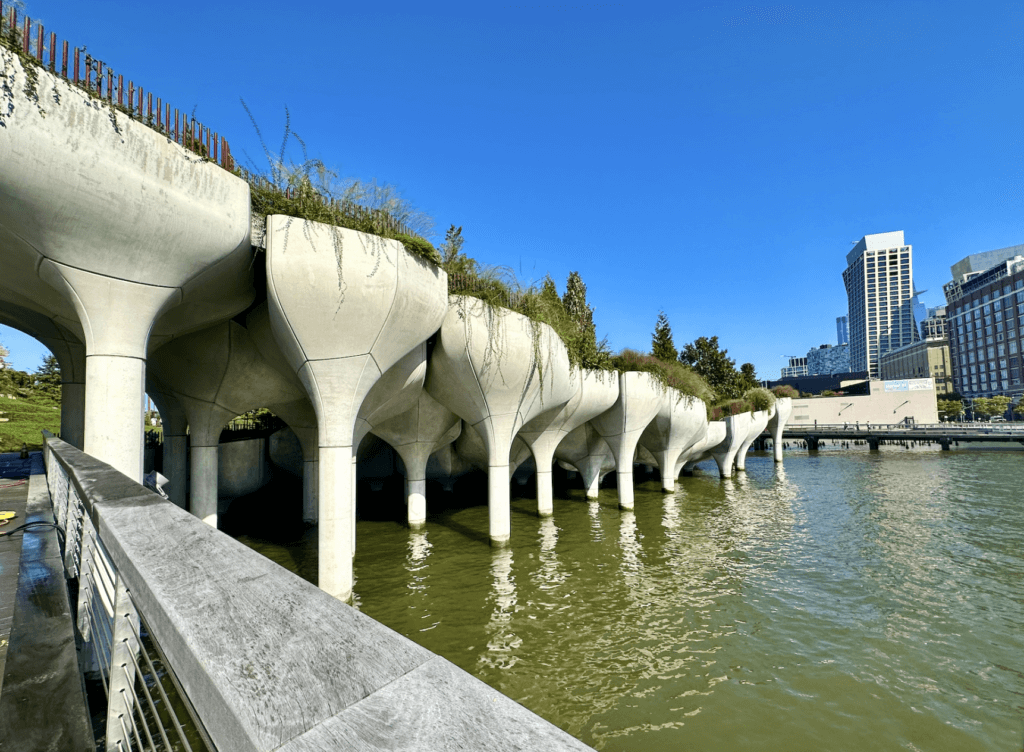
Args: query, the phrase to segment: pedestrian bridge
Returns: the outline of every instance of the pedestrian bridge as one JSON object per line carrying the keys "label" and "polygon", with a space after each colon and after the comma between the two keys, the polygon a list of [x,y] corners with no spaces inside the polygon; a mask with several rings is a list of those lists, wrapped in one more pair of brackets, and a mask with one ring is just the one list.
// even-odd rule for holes
{"label": "pedestrian bridge", "polygon": [[804,440],[810,450],[817,449],[820,440],[864,441],[873,449],[877,449],[880,441],[913,442],[925,442],[938,444],[947,451],[953,443],[966,442],[1018,442],[1024,444],[1024,424],[1004,423],[970,423],[950,422],[935,424],[885,424],[853,423],[808,425],[786,425],[781,439]]}

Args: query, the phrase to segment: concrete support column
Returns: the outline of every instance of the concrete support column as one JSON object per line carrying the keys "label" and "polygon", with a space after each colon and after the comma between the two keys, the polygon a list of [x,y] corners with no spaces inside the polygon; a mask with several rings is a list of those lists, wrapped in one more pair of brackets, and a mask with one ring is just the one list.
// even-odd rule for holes
{"label": "concrete support column", "polygon": [[142,482],[144,457],[143,440],[143,413],[145,381],[145,361],[150,331],[158,316],[181,301],[181,291],[177,288],[139,284],[70,267],[45,259],[39,266],[39,275],[74,305],[86,337],[85,418],[82,447],[85,452],[109,464],[137,482]]}
{"label": "concrete support column", "polygon": [[318,496],[319,500],[318,527],[319,587],[336,598],[347,601],[351,598],[353,585],[352,546],[353,533],[352,528],[354,500],[352,493],[353,450],[351,446],[333,447],[321,446],[319,452]]}
{"label": "concrete support column", "polygon": [[407,520],[410,528],[420,528],[425,524],[427,511],[426,502],[426,478],[415,479],[407,478],[406,485],[407,507]]}
{"label": "concrete support column", "polygon": [[620,462],[616,475],[616,479],[618,492],[619,508],[625,510],[632,510],[634,506],[633,470],[631,461],[627,463]]}
{"label": "concrete support column", "polygon": [[879,439],[876,437],[865,437],[871,451],[878,451],[879,447]]}
{"label": "concrete support column", "polygon": [[809,452],[810,451],[817,451],[819,448],[819,440],[817,437],[809,436],[806,439]]}
{"label": "concrete support column", "polygon": [[191,449],[191,462],[190,505],[191,513],[213,527],[217,528],[218,518],[218,446],[197,446],[193,445]]}
{"label": "concrete support column", "polygon": [[939,440],[940,446],[941,444],[942,451],[950,451],[951,442],[949,438],[944,437]]}
{"label": "concrete support column", "polygon": [[86,386],[84,382],[80,383],[63,382],[62,387],[61,410],[61,438],[76,448],[82,449],[84,445],[85,401]]}
{"label": "concrete support column", "polygon": [[544,470],[539,465],[536,473],[537,507],[538,515],[542,517],[552,516],[553,512],[553,491],[552,472],[549,464]]}
{"label": "concrete support column", "polygon": [[86,359],[85,410],[85,422],[83,434],[83,451],[107,463],[137,482],[142,482],[144,460],[143,427],[145,361],[141,358],[112,355],[88,355]]}
{"label": "concrete support column", "polygon": [[595,499],[599,498],[599,490],[601,479],[601,473],[596,471],[586,484],[586,498],[591,499]]}
{"label": "concrete support column", "polygon": [[509,480],[510,476],[509,464],[502,465],[489,465],[488,470],[488,491],[489,533],[492,544],[503,545],[510,539],[511,525]]}
{"label": "concrete support column", "polygon": [[661,473],[662,491],[668,493],[673,493],[676,488],[676,475],[674,471],[676,464],[676,459],[673,455],[679,456],[677,452],[663,451],[655,453]]}
{"label": "concrete support column", "polygon": [[306,459],[303,464],[303,521],[316,524],[318,517],[317,498],[318,472],[319,474],[318,461],[315,459]]}
{"label": "concrete support column", "polygon": [[188,435],[168,435],[165,431],[163,449],[163,473],[168,479],[167,490],[170,500],[175,504],[183,509],[187,508],[186,497],[188,450]]}

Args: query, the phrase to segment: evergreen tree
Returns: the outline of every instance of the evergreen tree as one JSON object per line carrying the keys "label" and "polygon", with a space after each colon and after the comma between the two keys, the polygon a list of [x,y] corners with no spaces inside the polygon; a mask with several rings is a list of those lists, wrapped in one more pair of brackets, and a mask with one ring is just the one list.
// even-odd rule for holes
{"label": "evergreen tree", "polygon": [[445,239],[439,249],[442,259],[441,266],[447,273],[472,277],[478,276],[477,262],[461,251],[464,243],[461,226],[456,227],[453,223],[446,232]]}
{"label": "evergreen tree", "polygon": [[50,397],[55,400],[59,401],[61,397],[61,373],[58,361],[53,354],[47,354],[39,368],[35,371],[33,380],[35,390]]}
{"label": "evergreen tree", "polygon": [[569,274],[562,303],[569,316],[576,324],[579,336],[575,345],[578,349],[582,366],[592,368],[601,367],[607,362],[611,355],[606,342],[598,343],[596,339],[596,332],[593,320],[593,310],[586,300],[586,286],[578,272],[574,271]]}
{"label": "evergreen tree", "polygon": [[660,310],[652,338],[652,353],[654,357],[667,362],[673,362],[677,360],[679,354],[674,345],[671,329],[667,316],[664,312]]}
{"label": "evergreen tree", "polygon": [[710,338],[700,337],[692,343],[684,345],[678,359],[706,380],[709,386],[722,398],[739,398],[745,390],[740,388],[740,377],[735,368],[735,361],[727,357],[727,350],[719,348],[718,337],[714,336]]}
{"label": "evergreen tree", "polygon": [[757,388],[759,383],[753,363],[745,363],[741,365],[739,375],[739,389],[744,392],[750,389]]}

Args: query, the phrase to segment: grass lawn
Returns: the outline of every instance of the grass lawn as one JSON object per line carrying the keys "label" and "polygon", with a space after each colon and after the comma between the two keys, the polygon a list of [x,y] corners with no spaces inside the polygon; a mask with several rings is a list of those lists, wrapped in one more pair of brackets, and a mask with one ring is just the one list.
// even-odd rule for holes
{"label": "grass lawn", "polygon": [[55,404],[50,400],[35,401],[31,398],[10,399],[5,395],[0,395],[0,419],[9,419],[5,422],[0,422],[0,452],[8,452],[20,450],[23,443],[27,444],[29,450],[37,450],[42,448],[42,437],[41,430],[46,429],[57,435],[60,428],[60,406]]}

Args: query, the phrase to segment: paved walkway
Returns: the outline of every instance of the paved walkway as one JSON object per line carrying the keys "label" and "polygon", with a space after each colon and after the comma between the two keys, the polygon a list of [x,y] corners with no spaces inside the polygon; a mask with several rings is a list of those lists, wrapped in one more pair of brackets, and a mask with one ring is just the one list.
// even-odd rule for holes
{"label": "paved walkway", "polygon": [[[0,730],[0,750],[90,750],[95,748],[78,661],[70,605],[56,529],[40,525],[0,538]],[[35,452],[25,461],[16,454],[0,454],[0,510],[14,511],[18,515],[0,530],[2,534],[28,522],[53,522],[52,507],[47,489],[41,452]]]}

